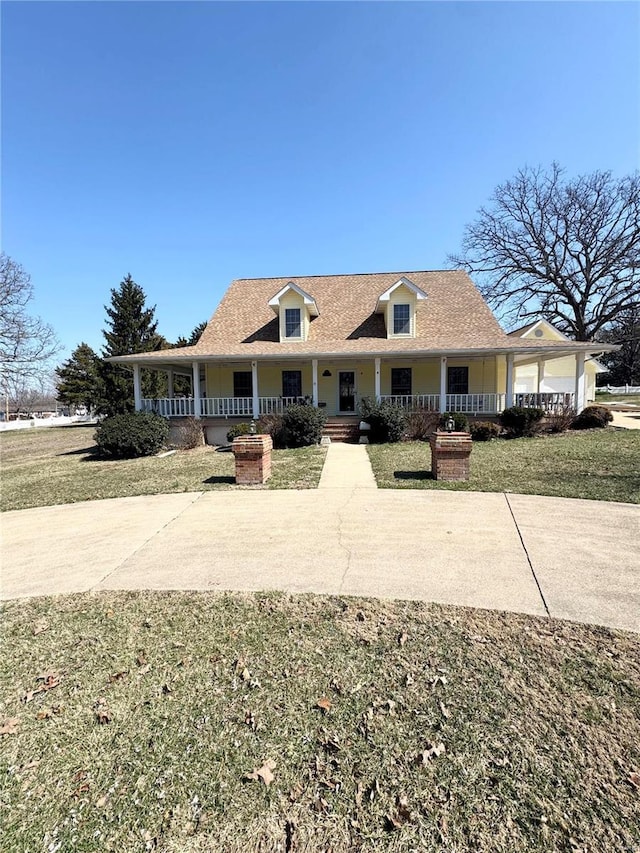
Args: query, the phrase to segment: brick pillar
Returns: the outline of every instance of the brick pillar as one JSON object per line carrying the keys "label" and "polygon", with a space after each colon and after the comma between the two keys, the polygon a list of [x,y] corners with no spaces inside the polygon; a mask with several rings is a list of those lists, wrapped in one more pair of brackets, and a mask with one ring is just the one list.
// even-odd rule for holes
{"label": "brick pillar", "polygon": [[244,435],[233,440],[232,449],[235,459],[235,475],[236,483],[246,485],[263,484],[268,480],[271,474],[271,455],[273,444],[270,435]]}
{"label": "brick pillar", "polygon": [[470,458],[472,447],[472,441],[469,433],[461,432],[436,432],[430,437],[431,455],[431,468],[434,479],[446,481],[465,481],[469,480]]}

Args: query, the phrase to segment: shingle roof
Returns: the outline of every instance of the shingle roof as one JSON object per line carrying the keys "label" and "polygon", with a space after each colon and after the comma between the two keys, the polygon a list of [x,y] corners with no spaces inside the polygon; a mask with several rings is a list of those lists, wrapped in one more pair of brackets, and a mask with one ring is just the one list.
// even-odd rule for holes
{"label": "shingle roof", "polygon": [[[428,271],[282,278],[242,279],[232,282],[195,348],[203,354],[245,353],[250,356],[301,353],[366,352],[494,346],[505,341],[505,335],[468,275],[462,271]],[[379,296],[403,275],[427,293],[427,299],[416,304],[416,338],[387,340],[383,316],[374,313]],[[320,316],[311,321],[308,341],[303,342],[279,342],[278,322],[268,305],[269,299],[290,281],[315,298]]]}
{"label": "shingle roof", "polygon": [[[254,358],[299,355],[348,354],[437,352],[496,349],[517,350],[533,346],[530,340],[511,337],[503,331],[469,276],[463,270],[444,270],[278,278],[238,279],[230,285],[197,344],[193,347],[144,354],[145,360],[220,357]],[[404,276],[425,292],[428,298],[416,304],[416,337],[387,339],[383,315],[374,313],[379,296]],[[314,298],[320,314],[311,320],[308,341],[280,342],[278,321],[268,303],[271,298],[291,281]],[[536,349],[553,349],[563,347],[562,342],[535,342]]]}

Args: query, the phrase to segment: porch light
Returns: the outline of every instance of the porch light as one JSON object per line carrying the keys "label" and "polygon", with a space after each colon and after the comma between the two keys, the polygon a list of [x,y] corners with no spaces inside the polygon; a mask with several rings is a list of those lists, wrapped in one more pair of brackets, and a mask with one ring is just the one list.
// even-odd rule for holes
{"label": "porch light", "polygon": [[256,434],[256,423],[254,419],[252,417],[249,428],[249,432],[252,436]]}
{"label": "porch light", "polygon": [[450,433],[454,431],[455,426],[455,422],[453,418],[449,417],[446,421],[445,425],[446,431]]}
{"label": "porch light", "polygon": [[329,369],[325,369],[322,374],[323,377],[331,377],[332,375],[331,371]]}

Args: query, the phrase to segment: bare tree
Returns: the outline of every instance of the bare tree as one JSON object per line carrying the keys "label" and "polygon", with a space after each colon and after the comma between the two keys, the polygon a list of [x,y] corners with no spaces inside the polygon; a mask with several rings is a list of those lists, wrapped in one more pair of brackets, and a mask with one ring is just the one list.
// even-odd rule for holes
{"label": "bare tree", "polygon": [[28,303],[33,299],[33,288],[30,277],[21,265],[12,260],[6,253],[2,252],[0,256],[0,361],[2,365],[2,390],[5,395],[14,383],[26,385],[31,378],[37,379],[48,367],[47,363],[60,348],[53,329],[38,317],[31,316],[27,310]]}
{"label": "bare tree", "polygon": [[495,190],[489,207],[480,208],[477,220],[466,227],[460,255],[449,256],[450,262],[474,275],[484,297],[507,324],[524,323],[542,315],[576,340],[592,340],[625,310],[640,304],[640,175],[636,174],[615,180],[609,172],[599,172],[564,181],[564,170],[555,162],[549,171],[525,168]]}

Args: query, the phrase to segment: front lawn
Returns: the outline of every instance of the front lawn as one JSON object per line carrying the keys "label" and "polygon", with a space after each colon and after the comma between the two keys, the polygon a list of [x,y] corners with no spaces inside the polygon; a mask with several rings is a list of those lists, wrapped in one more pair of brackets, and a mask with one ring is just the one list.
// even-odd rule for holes
{"label": "front lawn", "polygon": [[368,451],[378,486],[382,488],[441,488],[480,491],[500,491],[636,503],[640,503],[640,431],[626,431],[607,428],[522,439],[474,442],[471,458],[471,473],[469,482],[451,484],[431,479],[429,443],[417,442],[369,446]]}
{"label": "front lawn", "polygon": [[[126,496],[215,489],[246,488],[234,485],[234,458],[232,452],[221,452],[209,446],[177,452],[169,456],[107,461],[95,457],[94,426],[71,427],[8,431],[0,434],[0,447],[2,462],[2,491],[0,509],[6,510]],[[316,488],[319,480],[327,448],[315,446],[293,450],[272,451],[273,475],[266,488]]]}
{"label": "front lawn", "polygon": [[637,635],[554,620],[424,604],[315,596],[109,592],[14,602],[5,605],[0,676],[1,785],[3,849],[14,851],[163,851],[173,853],[275,851],[510,853],[629,853],[640,845],[640,643]]}

